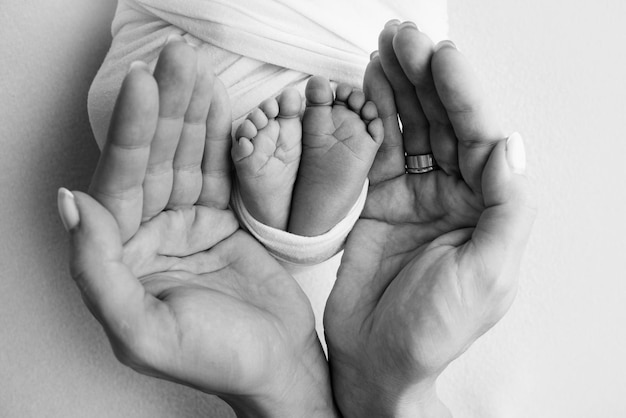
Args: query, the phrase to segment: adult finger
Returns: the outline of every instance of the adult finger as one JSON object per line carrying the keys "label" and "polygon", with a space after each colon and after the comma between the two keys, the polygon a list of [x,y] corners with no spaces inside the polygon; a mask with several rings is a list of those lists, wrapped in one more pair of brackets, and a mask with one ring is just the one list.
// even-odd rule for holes
{"label": "adult finger", "polygon": [[438,165],[448,174],[459,174],[457,147],[458,142],[447,113],[446,109],[440,99],[434,83],[431,65],[431,61],[434,50],[434,45],[431,39],[425,34],[419,31],[415,25],[403,24],[399,28],[397,33],[393,40],[394,51],[403,70],[407,77],[414,86],[423,111],[428,121],[430,146]]}
{"label": "adult finger", "polygon": [[145,326],[148,303],[158,302],[145,293],[145,289],[122,261],[122,246],[119,230],[115,219],[104,207],[88,195],[78,192],[72,193],[64,189],[59,190],[59,213],[70,235],[71,250],[70,255],[70,264],[71,274],[81,292],[86,305],[102,325],[114,346],[131,348],[136,346],[136,342],[144,339],[147,330]]}
{"label": "adult finger", "polygon": [[374,53],[366,69],[364,77],[364,92],[367,99],[372,101],[376,104],[378,115],[382,121],[384,132],[384,139],[377,153],[369,174],[370,183],[374,184],[396,177],[405,173],[405,164],[403,140],[398,121],[398,117],[393,90],[383,70],[378,53]]}
{"label": "adult finger", "polygon": [[385,27],[379,36],[379,55],[383,69],[393,89],[396,105],[402,125],[404,148],[407,154],[413,155],[429,153],[431,151],[429,139],[429,126],[428,121],[423,111],[414,86],[404,72],[393,46],[393,40],[398,32],[399,28],[411,23],[400,24],[396,21],[391,21]]}
{"label": "adult finger", "polygon": [[495,113],[488,103],[476,76],[465,57],[459,52],[451,42],[445,41],[437,44],[432,60],[432,70],[435,86],[447,113],[459,143],[458,148],[459,167],[462,177],[474,192],[480,193],[482,172],[494,146],[497,142],[505,137],[499,123]]}
{"label": "adult finger", "polygon": [[230,200],[231,184],[231,160],[230,156],[232,117],[229,97],[226,88],[219,79],[215,78],[213,89],[213,94],[208,116],[206,122],[206,133],[205,148],[202,166],[203,180],[202,189],[198,203],[202,205],[222,209],[226,209]]}
{"label": "adult finger", "polygon": [[174,175],[173,162],[183,128],[185,118],[195,83],[197,68],[197,60],[196,53],[193,47],[183,42],[182,38],[173,37],[165,46],[161,52],[154,72],[154,76],[157,82],[159,91],[159,115],[155,134],[151,149],[144,185],[144,197],[143,216],[144,220],[150,219],[159,213],[166,207],[172,191]]}
{"label": "adult finger", "polygon": [[524,146],[520,134],[514,134],[506,141],[500,141],[491,154],[484,171],[482,185],[485,208],[468,244],[463,247],[463,253],[460,259],[462,265],[459,271],[466,273],[469,277],[464,278],[472,289],[482,289],[496,321],[508,308],[516,291],[516,282],[519,266],[537,213],[530,195],[528,180],[524,174],[525,166]]}
{"label": "adult finger", "polygon": [[121,87],[112,117],[107,140],[102,152],[88,192],[112,214],[118,225],[122,241],[127,241],[137,230],[141,221],[143,200],[143,185],[150,149],[150,145],[154,135],[158,111],[158,92],[156,83],[145,63],[135,62],[132,66]]}
{"label": "adult finger", "polygon": [[200,194],[202,186],[202,177],[201,164],[205,147],[206,127],[207,118],[213,94],[214,76],[206,50],[198,50],[197,59],[197,74],[194,89],[185,116],[179,143],[175,154],[173,166],[174,174],[172,191],[168,204],[169,208],[185,207],[194,204],[197,200]]}

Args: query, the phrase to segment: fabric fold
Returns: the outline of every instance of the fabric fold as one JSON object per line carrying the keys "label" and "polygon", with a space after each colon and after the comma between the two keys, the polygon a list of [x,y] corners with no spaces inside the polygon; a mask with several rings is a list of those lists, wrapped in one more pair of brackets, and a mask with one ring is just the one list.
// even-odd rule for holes
{"label": "fabric fold", "polygon": [[231,206],[237,215],[241,226],[253,235],[259,242],[265,246],[269,253],[281,262],[304,266],[318,264],[331,258],[343,249],[344,242],[362,212],[368,192],[369,181],[366,179],[359,197],[346,216],[329,231],[319,236],[307,237],[297,235],[268,226],[258,221],[249,213],[244,204],[236,180],[231,198]]}
{"label": "fabric fold", "polygon": [[189,41],[206,49],[211,57],[217,75],[226,86],[232,102],[234,125],[264,100],[280,93],[285,87],[294,86],[303,91],[307,79],[312,75],[324,76],[335,82],[344,82],[360,88],[370,52],[377,48],[377,36],[384,25],[389,19],[413,20],[436,41],[444,38],[447,30],[446,0],[364,0],[357,3],[345,0],[120,0],[112,27],[113,44],[91,87],[88,101],[90,121],[99,147],[104,145],[108,126],[119,88],[131,62],[141,60],[153,65],[167,37],[173,33],[181,34]]}

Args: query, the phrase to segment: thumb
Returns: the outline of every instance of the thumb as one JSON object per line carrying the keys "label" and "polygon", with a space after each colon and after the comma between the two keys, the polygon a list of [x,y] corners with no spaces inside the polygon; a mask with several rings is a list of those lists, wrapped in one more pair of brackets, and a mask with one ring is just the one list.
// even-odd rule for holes
{"label": "thumb", "polygon": [[509,295],[514,295],[519,266],[527,243],[536,214],[536,210],[530,196],[529,184],[525,174],[525,152],[522,137],[516,132],[506,141],[500,141],[493,149],[482,174],[482,189],[485,208],[472,235],[470,244],[466,246],[466,261],[471,261],[475,279],[482,282],[480,287],[493,289]]}
{"label": "thumb", "polygon": [[71,192],[61,187],[58,193],[58,203],[59,213],[64,225],[70,236],[70,268],[71,274],[81,292],[86,305],[103,326],[109,335],[124,340],[129,333],[138,331],[137,327],[144,316],[145,291],[143,287],[127,266],[122,261],[122,243],[118,224],[108,210],[90,196],[80,192]]}

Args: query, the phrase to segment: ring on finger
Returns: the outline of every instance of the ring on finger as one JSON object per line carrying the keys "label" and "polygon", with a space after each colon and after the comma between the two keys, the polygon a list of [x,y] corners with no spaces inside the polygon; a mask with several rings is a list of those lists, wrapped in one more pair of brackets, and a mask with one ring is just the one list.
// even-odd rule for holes
{"label": "ring on finger", "polygon": [[426,153],[428,154],[407,155],[405,156],[406,172],[412,174],[423,174],[438,169],[439,167],[436,162],[432,153]]}

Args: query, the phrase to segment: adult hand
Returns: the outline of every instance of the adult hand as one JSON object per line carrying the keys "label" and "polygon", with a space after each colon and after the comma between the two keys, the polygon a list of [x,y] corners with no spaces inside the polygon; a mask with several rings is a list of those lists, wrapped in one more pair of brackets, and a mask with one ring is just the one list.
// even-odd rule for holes
{"label": "adult hand", "polygon": [[102,154],[88,194],[61,189],[59,196],[60,214],[71,236],[71,272],[90,310],[103,326],[119,361],[142,373],[187,385],[224,398],[240,416],[334,416],[326,361],[315,332],[313,315],[308,300],[294,280],[258,243],[240,229],[228,205],[230,193],[230,141],[231,115],[226,91],[213,74],[207,55],[174,38],[162,50],[153,77],[144,63],[134,63],[122,86],[112,119],[108,140]]}
{"label": "adult hand", "polygon": [[[523,144],[518,134],[507,142],[485,101],[475,78],[463,56],[447,41],[436,46],[411,23],[390,22],[379,36],[379,55],[373,57],[365,76],[365,94],[376,103],[385,127],[385,139],[370,173],[371,186],[364,211],[348,239],[335,286],[327,303],[325,325],[335,397],[343,416],[448,416],[449,412],[436,396],[435,380],[445,367],[502,317],[514,299],[518,268],[535,215],[528,194]],[[405,174],[405,152],[410,155],[432,153],[442,169],[421,174]],[[398,124],[398,115],[402,123],[402,132]]]}

